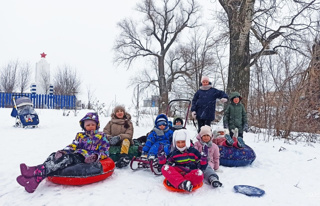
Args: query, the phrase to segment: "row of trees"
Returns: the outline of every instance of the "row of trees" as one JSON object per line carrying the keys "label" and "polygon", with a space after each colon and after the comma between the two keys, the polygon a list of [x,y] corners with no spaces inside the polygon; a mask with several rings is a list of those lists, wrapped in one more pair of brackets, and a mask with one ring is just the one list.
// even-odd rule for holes
{"label": "row of trees", "polygon": [[[1,68],[0,73],[0,88],[2,92],[10,93],[14,92],[18,92],[22,93],[30,91],[30,87],[32,71],[30,63],[21,62],[18,60],[10,62],[6,65]],[[54,74],[53,78],[54,94],[59,95],[74,95],[80,93],[81,80],[75,69],[73,69],[69,66],[64,66],[59,68],[55,74]],[[50,80],[51,78],[49,74],[43,72],[40,76],[41,79],[39,81],[42,87],[46,88],[46,93],[49,93]]]}
{"label": "row of trees", "polygon": [[[223,89],[228,93],[232,91],[239,91],[243,97],[243,102],[251,115],[253,125],[269,128],[264,125],[257,125],[254,117],[261,112],[262,104],[258,100],[269,101],[271,95],[283,100],[283,104],[274,103],[268,106],[264,105],[264,114],[261,121],[273,128],[278,127],[277,131],[286,130],[283,136],[287,137],[295,126],[286,127],[286,121],[293,122],[296,109],[292,110],[286,118],[281,120],[284,125],[270,117],[276,113],[280,116],[286,114],[288,107],[285,103],[289,101],[288,96],[294,96],[294,105],[301,105],[296,91],[302,84],[303,75],[309,68],[307,63],[311,61],[313,54],[310,48],[319,42],[319,13],[320,3],[315,0],[309,1],[292,1],[288,0],[278,1],[250,0],[225,0],[213,1],[212,8],[217,8],[216,12],[212,14],[213,20],[206,24],[201,21],[202,14],[200,5],[194,0],[163,0],[159,1],[151,0],[142,0],[136,7],[137,12],[141,14],[142,19],[125,19],[119,22],[120,33],[115,43],[115,62],[127,65],[128,69],[133,69],[135,61],[143,58],[145,69],[132,79],[132,83],[141,91],[137,93],[147,92],[156,88],[160,97],[160,105],[159,112],[164,112],[169,98],[181,97],[190,98],[199,87],[200,78],[204,75],[211,75],[213,85]],[[317,110],[316,106],[311,110]]]}

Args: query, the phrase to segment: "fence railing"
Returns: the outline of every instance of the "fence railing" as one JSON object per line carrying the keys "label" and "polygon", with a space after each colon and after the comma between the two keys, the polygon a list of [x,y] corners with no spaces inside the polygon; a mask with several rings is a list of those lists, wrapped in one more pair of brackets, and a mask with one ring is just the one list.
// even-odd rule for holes
{"label": "fence railing", "polygon": [[34,106],[34,108],[39,108],[58,109],[64,109],[62,108],[69,109],[74,109],[76,105],[76,98],[73,94],[72,96],[66,95],[47,95],[43,94],[23,93],[0,93],[0,108],[9,108],[13,107],[13,98],[14,96],[16,100],[17,99],[21,97],[29,97],[31,100]]}

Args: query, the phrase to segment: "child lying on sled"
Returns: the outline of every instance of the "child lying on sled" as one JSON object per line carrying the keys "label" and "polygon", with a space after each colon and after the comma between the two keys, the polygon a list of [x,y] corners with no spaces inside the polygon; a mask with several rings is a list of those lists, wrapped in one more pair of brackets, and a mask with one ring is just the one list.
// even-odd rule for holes
{"label": "child lying on sled", "polygon": [[109,143],[105,134],[98,131],[100,124],[98,115],[95,113],[87,113],[80,121],[80,125],[84,132],[77,133],[76,137],[72,144],[69,145],[62,150],[60,150],[51,154],[44,163],[37,166],[28,167],[25,163],[20,164],[21,175],[17,177],[17,181],[20,185],[24,187],[27,192],[32,193],[36,190],[41,181],[51,174],[57,171],[76,164],[83,163],[92,163],[108,157],[109,155]]}

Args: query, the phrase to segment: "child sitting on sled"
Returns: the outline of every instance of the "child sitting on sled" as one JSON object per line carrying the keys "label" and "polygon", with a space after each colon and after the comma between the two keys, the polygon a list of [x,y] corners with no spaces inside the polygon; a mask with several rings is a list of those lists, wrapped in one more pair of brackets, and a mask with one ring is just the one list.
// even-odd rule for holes
{"label": "child sitting on sled", "polygon": [[164,114],[160,114],[156,117],[155,124],[155,125],[152,131],[148,136],[145,144],[143,148],[142,149],[142,153],[141,157],[144,158],[155,159],[157,155],[160,144],[162,144],[164,149],[164,153],[169,154],[170,152],[170,147],[172,139],[173,131],[169,129],[168,120],[167,116]]}
{"label": "child sitting on sled", "polygon": [[186,191],[191,192],[194,186],[200,185],[202,182],[204,177],[203,173],[207,166],[207,156],[201,156],[199,151],[190,145],[190,138],[188,134],[186,129],[181,129],[174,132],[172,141],[174,149],[168,156],[167,159],[163,151],[158,156],[158,160],[160,165],[164,165],[161,170],[163,175],[167,180],[167,184],[175,188],[178,188]]}
{"label": "child sitting on sled", "polygon": [[98,161],[102,159],[108,158],[109,154],[109,143],[105,134],[101,132],[97,132],[100,126],[98,114],[94,113],[87,113],[80,121],[80,125],[84,132],[77,133],[76,137],[71,144],[63,149],[58,151],[51,154],[44,163],[37,166],[28,167],[25,163],[20,164],[21,175],[17,177],[17,181],[20,185],[24,187],[27,192],[32,193],[36,190],[41,181],[51,174],[57,171],[76,164],[83,163],[92,163]]}
{"label": "child sitting on sled", "polygon": [[[219,178],[215,171],[219,169],[220,160],[219,162],[220,155],[219,148],[216,144],[212,142],[212,137],[211,127],[206,125],[201,127],[200,132],[196,137],[198,141],[197,142],[196,141],[194,146],[199,152],[204,153],[208,153],[207,157],[208,159],[208,165],[206,169],[204,171],[204,179],[215,188],[218,187],[222,186],[222,182],[219,182]],[[204,146],[208,148],[208,152],[203,150]]]}
{"label": "child sitting on sled", "polygon": [[212,140],[214,144],[223,146],[230,147],[241,148],[245,146],[243,141],[243,144],[241,144],[238,140],[238,129],[236,128],[231,131],[233,131],[232,133],[233,137],[231,137],[229,133],[225,131],[222,127],[218,127],[213,133],[213,140]]}

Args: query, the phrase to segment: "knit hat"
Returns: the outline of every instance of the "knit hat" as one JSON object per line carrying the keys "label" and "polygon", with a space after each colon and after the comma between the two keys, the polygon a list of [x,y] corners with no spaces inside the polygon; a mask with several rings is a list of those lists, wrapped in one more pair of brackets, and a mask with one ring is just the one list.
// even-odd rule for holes
{"label": "knit hat", "polygon": [[173,134],[173,142],[172,140],[173,147],[176,147],[176,141],[183,140],[187,141],[186,142],[186,148],[189,148],[190,146],[190,138],[188,133],[186,129],[179,129],[181,130],[176,130]]}
{"label": "knit hat", "polygon": [[201,82],[206,81],[210,82],[209,77],[207,76],[202,76],[201,81]]}
{"label": "knit hat", "polygon": [[217,138],[224,138],[225,136],[225,131],[223,127],[219,127],[215,130],[214,131],[214,137]]}
{"label": "knit hat", "polygon": [[183,123],[183,122],[182,118],[178,117],[176,117],[173,122],[173,123],[175,126],[177,122],[181,122],[181,126]]}
{"label": "knit hat", "polygon": [[99,117],[97,113],[87,113],[79,122],[82,129],[85,130],[85,129],[84,125],[86,120],[94,120],[92,121],[96,122],[97,128],[96,126],[96,130],[99,130],[100,126],[99,119]]}
{"label": "knit hat", "polygon": [[113,111],[114,115],[118,110],[124,111],[122,112],[126,113],[125,108],[124,106],[120,105],[119,105],[115,107]]}
{"label": "knit hat", "polygon": [[199,133],[201,137],[204,135],[210,135],[208,136],[212,137],[211,127],[207,125],[205,125],[201,127],[200,133]]}
{"label": "knit hat", "polygon": [[84,127],[85,127],[91,123],[95,123],[96,126],[96,122],[93,120],[87,119],[89,120],[84,120]]}
{"label": "knit hat", "polygon": [[167,122],[165,118],[159,118],[158,120],[157,118],[156,124],[158,128],[160,125],[165,125],[166,127],[167,123]]}

